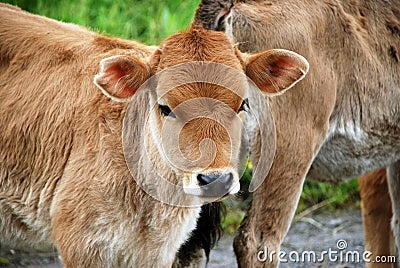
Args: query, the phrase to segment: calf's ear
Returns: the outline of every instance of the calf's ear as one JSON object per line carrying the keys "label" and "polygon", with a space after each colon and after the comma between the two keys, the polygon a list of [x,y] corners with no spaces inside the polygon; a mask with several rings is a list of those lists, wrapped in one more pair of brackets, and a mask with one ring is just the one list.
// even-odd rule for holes
{"label": "calf's ear", "polygon": [[309,69],[309,63],[304,57],[292,51],[280,49],[274,49],[252,55],[247,58],[246,65],[246,75],[265,93],[272,96],[282,94],[292,87],[298,82],[304,78]]}
{"label": "calf's ear", "polygon": [[196,28],[201,25],[203,28],[211,30],[221,30],[224,24],[223,22],[230,13],[231,10],[234,5],[234,0],[202,0],[197,9],[194,17],[194,21],[192,27]]}
{"label": "calf's ear", "polygon": [[119,55],[102,59],[100,62],[100,72],[95,76],[94,81],[95,85],[107,96],[116,101],[123,102],[129,101],[130,99],[139,88],[150,76],[150,69],[147,64],[133,57]]}

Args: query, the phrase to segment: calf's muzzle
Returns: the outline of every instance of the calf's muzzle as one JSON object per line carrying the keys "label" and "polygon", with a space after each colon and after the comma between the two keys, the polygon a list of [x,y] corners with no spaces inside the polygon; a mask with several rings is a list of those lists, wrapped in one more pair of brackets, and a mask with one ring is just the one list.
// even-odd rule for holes
{"label": "calf's muzzle", "polygon": [[233,184],[233,174],[231,173],[227,173],[225,174],[199,174],[197,177],[198,183],[202,190],[202,194],[203,196],[212,197],[220,197],[224,196],[229,193],[230,190]]}

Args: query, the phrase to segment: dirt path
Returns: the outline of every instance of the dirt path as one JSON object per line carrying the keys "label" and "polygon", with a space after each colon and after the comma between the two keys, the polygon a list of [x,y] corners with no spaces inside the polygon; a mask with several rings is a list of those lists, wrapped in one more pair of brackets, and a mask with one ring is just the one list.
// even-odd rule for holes
{"label": "dirt path", "polygon": [[0,247],[0,267],[15,268],[61,268],[62,266],[58,258],[58,253],[55,251],[47,251],[23,250],[19,250],[11,249],[7,247]]}
{"label": "dirt path", "polygon": [[[342,254],[342,259],[346,260],[346,252],[354,253],[354,257],[356,251],[361,257],[364,250],[363,239],[363,233],[361,217],[359,210],[350,211],[324,212],[308,216],[303,218],[292,225],[288,234],[284,241],[282,250],[286,252],[287,263],[281,263],[280,266],[285,268],[294,267],[364,267],[364,262],[352,261],[352,257],[348,254],[350,261],[346,262],[340,263],[340,254],[333,254],[333,251],[339,251],[337,243],[341,240],[340,248],[345,246],[343,240],[347,245]],[[211,252],[209,268],[233,268],[237,267],[232,247],[232,237],[224,237],[219,243],[216,249]],[[328,251],[331,249],[333,260],[336,255],[339,261],[333,262],[329,262],[329,257],[325,256],[324,260],[317,263],[290,261],[289,255],[292,260],[296,260],[298,251],[298,259],[301,260],[301,254],[306,251],[315,251],[316,257],[321,259],[321,251]],[[307,260],[306,253],[304,259]]]}
{"label": "dirt path", "polygon": [[[316,256],[320,256],[323,250],[338,250],[337,245],[337,240],[346,240],[347,246],[344,252],[353,251],[363,253],[363,235],[360,211],[356,210],[353,211],[340,211],[332,213],[324,212],[311,215],[305,217],[293,224],[283,244],[283,250],[288,253],[295,251],[301,253],[305,251],[315,251]],[[36,268],[40,267],[51,268],[56,268],[61,267],[55,252],[10,251],[4,248],[0,250],[0,266],[11,267],[21,267]],[[211,252],[209,268],[232,268],[237,267],[235,258],[232,247],[232,237],[224,236],[218,244],[217,248]],[[280,267],[288,268],[289,267],[365,267],[362,261],[358,263],[354,262],[340,263],[339,261],[330,263],[327,257],[324,261],[317,263],[306,262],[306,263],[295,262],[281,263]],[[296,256],[291,255],[293,260]]]}

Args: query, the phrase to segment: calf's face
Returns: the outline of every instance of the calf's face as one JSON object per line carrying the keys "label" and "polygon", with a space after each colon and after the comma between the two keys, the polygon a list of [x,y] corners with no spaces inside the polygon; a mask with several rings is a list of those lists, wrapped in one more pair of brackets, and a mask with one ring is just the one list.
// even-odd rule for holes
{"label": "calf's face", "polygon": [[175,172],[182,179],[181,183],[187,194],[216,197],[239,191],[239,177],[238,172],[242,125],[240,117],[245,111],[247,87],[245,75],[230,79],[242,87],[235,87],[223,78],[228,72],[237,73],[237,70],[222,64],[186,62],[163,69],[159,75],[157,88],[151,102],[153,107],[159,107],[150,117],[150,124],[159,148],[163,153],[164,160],[172,164]]}
{"label": "calf's face", "polygon": [[272,96],[284,92],[304,77],[308,70],[308,62],[302,57],[292,52],[284,50],[271,50],[254,55],[242,55],[228,40],[225,34],[193,28],[190,32],[177,34],[167,39],[154,54],[148,63],[128,56],[116,56],[104,59],[100,63],[101,68],[94,81],[104,94],[117,101],[129,101],[141,85],[151,77],[149,120],[149,133],[142,133],[150,136],[153,150],[150,154],[158,154],[163,162],[167,163],[178,180],[173,182],[183,187],[185,194],[207,197],[219,197],[239,191],[239,154],[241,143],[243,113],[252,108],[247,99],[249,87],[248,77],[266,94]]}

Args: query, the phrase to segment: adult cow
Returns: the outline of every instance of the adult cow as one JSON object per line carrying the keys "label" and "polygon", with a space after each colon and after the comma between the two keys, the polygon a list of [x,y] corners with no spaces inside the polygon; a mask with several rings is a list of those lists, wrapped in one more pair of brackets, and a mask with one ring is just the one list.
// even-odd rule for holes
{"label": "adult cow", "polygon": [[[156,49],[130,41],[104,37],[75,25],[63,23],[21,11],[16,8],[1,4],[0,10],[0,243],[13,243],[19,245],[55,245],[65,267],[170,267],[177,249],[195,226],[200,204],[238,190],[238,176],[241,129],[240,115],[247,109],[244,97],[261,93],[250,85],[243,71],[259,74],[252,78],[263,88],[273,83],[283,85],[283,91],[304,77],[309,63],[302,57],[290,51],[272,50],[244,58],[224,34],[195,28],[169,37]],[[271,78],[264,76],[276,65],[289,70]]]}
{"label": "adult cow", "polygon": [[[394,214],[392,224],[397,246],[400,246],[400,91],[400,4],[399,0],[385,1],[353,1],[337,0],[315,1],[275,0],[223,1],[204,0],[198,9],[195,20],[210,29],[223,29],[242,51],[253,52],[269,48],[286,48],[305,55],[310,61],[310,75],[288,94],[272,100],[271,105],[277,126],[277,150],[272,168],[263,185],[254,192],[252,205],[241,227],[234,244],[240,266],[261,264],[257,261],[257,252],[267,247],[269,251],[279,251],[281,242],[288,229],[297,204],[305,177],[336,182],[359,175],[378,168],[388,167],[389,187]],[[262,264],[266,266],[276,266],[278,262],[275,257],[272,262]]]}

